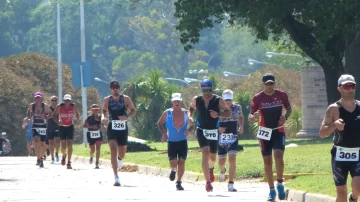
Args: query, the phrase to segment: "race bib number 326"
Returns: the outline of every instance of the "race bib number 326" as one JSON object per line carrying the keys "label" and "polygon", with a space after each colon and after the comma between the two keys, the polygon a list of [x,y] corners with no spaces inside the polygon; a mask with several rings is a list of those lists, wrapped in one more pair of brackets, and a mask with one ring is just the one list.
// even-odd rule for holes
{"label": "race bib number 326", "polygon": [[112,129],[115,130],[125,130],[126,128],[126,121],[117,120],[113,120],[112,123]]}
{"label": "race bib number 326", "polygon": [[266,140],[270,140],[271,138],[272,133],[272,129],[260,126],[259,125],[259,129],[257,133],[257,138]]}
{"label": "race bib number 326", "polygon": [[336,153],[336,157],[335,160],[338,161],[359,161],[359,148],[351,148],[337,147]]}
{"label": "race bib number 326", "polygon": [[203,133],[206,138],[206,139],[211,140],[218,140],[218,131],[217,129],[213,130],[207,130],[203,129]]}

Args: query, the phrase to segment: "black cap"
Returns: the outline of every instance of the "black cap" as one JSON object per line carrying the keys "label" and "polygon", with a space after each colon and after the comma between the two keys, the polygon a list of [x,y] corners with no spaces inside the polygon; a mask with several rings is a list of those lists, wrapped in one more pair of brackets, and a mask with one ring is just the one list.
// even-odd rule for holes
{"label": "black cap", "polygon": [[120,88],[120,85],[118,81],[111,81],[110,83],[110,87],[119,86]]}
{"label": "black cap", "polygon": [[265,73],[267,74],[264,74],[262,79],[263,83],[274,82],[275,82],[275,78],[273,74],[269,73]]}

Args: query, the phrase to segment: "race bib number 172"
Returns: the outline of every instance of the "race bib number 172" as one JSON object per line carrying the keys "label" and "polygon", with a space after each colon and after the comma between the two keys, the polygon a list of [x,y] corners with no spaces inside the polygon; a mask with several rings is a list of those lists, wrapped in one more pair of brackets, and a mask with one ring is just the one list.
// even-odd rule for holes
{"label": "race bib number 172", "polygon": [[112,129],[115,130],[125,130],[126,128],[126,121],[118,120],[113,120],[112,123]]}
{"label": "race bib number 172", "polygon": [[265,140],[270,140],[271,138],[272,133],[272,129],[271,128],[267,128],[265,127],[259,126],[259,129],[257,133],[257,138],[259,138]]}
{"label": "race bib number 172", "polygon": [[351,148],[337,147],[336,153],[336,157],[335,160],[338,161],[359,161],[359,148]]}

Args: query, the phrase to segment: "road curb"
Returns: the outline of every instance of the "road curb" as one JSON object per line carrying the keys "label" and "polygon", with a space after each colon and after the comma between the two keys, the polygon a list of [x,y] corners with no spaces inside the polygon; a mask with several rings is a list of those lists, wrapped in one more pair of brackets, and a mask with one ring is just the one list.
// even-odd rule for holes
{"label": "road curb", "polygon": [[286,189],[287,195],[287,199],[288,201],[297,202],[336,202],[336,199],[337,198],[324,195],[318,194],[309,193],[302,191]]}
{"label": "road curb", "polygon": [[[296,173],[292,174],[283,174],[283,178],[286,180],[288,180],[292,179],[296,177],[303,176],[318,175],[323,175],[332,174],[330,173]],[[263,182],[267,182],[267,177],[266,179],[265,175],[261,181]],[[273,175],[274,179],[277,179],[277,175],[275,174]]]}
{"label": "road curb", "polygon": [[[170,169],[151,166],[142,165],[129,163],[124,162],[124,163],[123,167],[118,171],[123,172],[137,172],[143,174],[155,175],[164,177],[168,177],[171,171]],[[182,179],[184,181],[192,182],[201,181],[205,181],[202,173],[191,172],[189,171],[185,171],[185,172]],[[89,163],[89,158],[80,156],[73,155],[72,157],[72,161],[87,164]],[[100,157],[99,161],[100,165],[106,166],[107,167],[111,167],[111,161],[106,159],[101,159]],[[217,180],[217,176],[215,176],[215,180]]]}

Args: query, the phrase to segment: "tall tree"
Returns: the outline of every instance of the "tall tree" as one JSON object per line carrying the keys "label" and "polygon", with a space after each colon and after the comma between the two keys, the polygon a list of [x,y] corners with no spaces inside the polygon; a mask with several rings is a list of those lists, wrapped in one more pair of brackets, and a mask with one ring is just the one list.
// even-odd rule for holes
{"label": "tall tree", "polygon": [[[200,30],[211,27],[215,24],[227,22],[231,24],[245,25],[251,28],[258,39],[268,40],[271,35],[274,40],[278,40],[285,34],[289,35],[294,42],[299,46],[304,53],[321,65],[324,71],[326,79],[328,103],[336,101],[339,97],[337,90],[337,80],[341,73],[347,72],[356,76],[360,74],[360,34],[359,29],[360,11],[360,5],[357,0],[340,1],[338,0],[319,0],[315,1],[307,0],[303,1],[291,0],[284,0],[276,1],[266,0],[258,1],[236,0],[199,0],[195,1],[191,0],[179,0],[175,3],[176,7],[175,16],[181,19],[177,28],[181,33],[181,41],[185,46],[186,50],[192,49],[192,44],[199,42],[200,36]],[[360,88],[356,90],[358,99],[360,96]],[[360,82],[360,77],[356,77],[357,82]]]}

